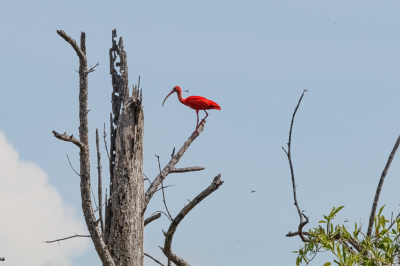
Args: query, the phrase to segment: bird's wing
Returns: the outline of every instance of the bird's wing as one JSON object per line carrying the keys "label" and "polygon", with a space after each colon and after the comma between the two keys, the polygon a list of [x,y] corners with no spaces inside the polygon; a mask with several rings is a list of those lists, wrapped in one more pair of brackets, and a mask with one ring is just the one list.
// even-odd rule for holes
{"label": "bird's wing", "polygon": [[185,100],[188,106],[193,109],[200,110],[214,109],[221,110],[220,106],[216,103],[206,98],[199,96],[189,96],[191,97],[187,97]]}

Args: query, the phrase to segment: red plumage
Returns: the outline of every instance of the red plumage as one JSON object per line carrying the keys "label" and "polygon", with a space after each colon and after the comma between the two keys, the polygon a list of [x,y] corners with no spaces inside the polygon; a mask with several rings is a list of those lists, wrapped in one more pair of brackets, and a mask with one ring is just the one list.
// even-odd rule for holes
{"label": "red plumage", "polygon": [[221,110],[220,106],[216,103],[210,100],[200,96],[191,96],[184,99],[184,104],[195,110],[207,110],[212,109]]}
{"label": "red plumage", "polygon": [[207,110],[213,109],[217,110],[221,110],[220,106],[216,103],[206,98],[199,96],[190,96],[186,98],[182,98],[182,94],[181,89],[179,86],[175,86],[172,91],[168,94],[164,100],[163,104],[164,106],[165,101],[172,93],[176,92],[178,96],[179,101],[183,104],[191,108],[192,109],[196,110],[197,116],[197,121],[196,128],[194,132],[195,133],[196,133],[199,125],[199,118],[198,114],[199,110],[204,110],[206,114],[206,115],[201,122],[207,118],[208,114],[206,111]]}

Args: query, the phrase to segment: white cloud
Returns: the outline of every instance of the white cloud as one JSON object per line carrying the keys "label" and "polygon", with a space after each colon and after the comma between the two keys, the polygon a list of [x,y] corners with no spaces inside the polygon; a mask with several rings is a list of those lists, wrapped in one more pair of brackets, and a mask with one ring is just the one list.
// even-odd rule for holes
{"label": "white cloud", "polygon": [[35,164],[21,161],[16,150],[6,140],[4,133],[0,132],[0,257],[6,257],[6,265],[21,266],[50,266],[54,265],[61,266],[73,265],[72,259],[87,251],[90,243],[88,238],[78,238],[61,242],[61,247],[56,244],[44,244],[42,240],[51,240],[71,234],[87,232],[83,219],[78,219],[73,208],[63,203],[62,199],[56,188],[49,184],[47,174]]}

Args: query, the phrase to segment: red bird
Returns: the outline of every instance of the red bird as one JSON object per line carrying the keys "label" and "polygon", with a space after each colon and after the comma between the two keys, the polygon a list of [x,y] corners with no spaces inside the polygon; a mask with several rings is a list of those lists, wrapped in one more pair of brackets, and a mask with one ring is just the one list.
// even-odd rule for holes
{"label": "red bird", "polygon": [[177,93],[179,101],[183,104],[195,110],[196,110],[197,116],[197,122],[195,131],[192,133],[196,133],[199,125],[199,116],[198,114],[199,110],[204,110],[206,114],[202,121],[206,119],[208,115],[209,114],[205,111],[212,109],[221,110],[220,106],[216,103],[210,100],[200,96],[191,96],[186,98],[186,99],[182,98],[182,94],[181,89],[179,86],[175,86],[172,91],[168,94],[164,100],[163,105],[168,97],[175,92]]}

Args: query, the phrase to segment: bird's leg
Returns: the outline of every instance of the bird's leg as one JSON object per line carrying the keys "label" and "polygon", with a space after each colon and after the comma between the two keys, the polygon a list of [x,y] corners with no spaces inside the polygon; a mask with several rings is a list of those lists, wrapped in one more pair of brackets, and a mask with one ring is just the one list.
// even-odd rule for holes
{"label": "bird's leg", "polygon": [[195,131],[192,133],[196,133],[199,125],[199,115],[198,114],[199,110],[196,110],[197,118],[197,122]]}
{"label": "bird's leg", "polygon": [[205,122],[205,120],[208,116],[208,112],[207,114],[206,110],[204,110],[206,114],[206,116],[201,120],[200,125],[204,120]]}

